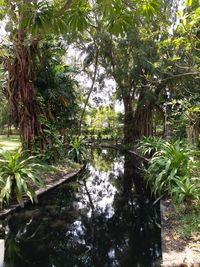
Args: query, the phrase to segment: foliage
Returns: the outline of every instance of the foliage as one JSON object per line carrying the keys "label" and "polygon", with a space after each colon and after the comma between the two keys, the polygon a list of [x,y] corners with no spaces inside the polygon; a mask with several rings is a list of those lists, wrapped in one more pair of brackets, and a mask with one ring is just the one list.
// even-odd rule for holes
{"label": "foliage", "polygon": [[163,142],[160,149],[153,155],[145,172],[145,176],[146,180],[150,187],[152,192],[156,195],[159,196],[165,193],[169,194],[174,202],[174,203],[183,204],[185,200],[192,199],[199,200],[200,192],[198,182],[196,179],[191,178],[189,171],[189,164],[191,160],[191,150],[186,147],[182,142],[178,141],[172,142]]}
{"label": "foliage", "polygon": [[178,221],[179,222],[176,228],[178,236],[183,239],[187,239],[193,237],[195,237],[196,238],[199,233],[200,223],[199,225],[200,219],[200,214],[199,209],[195,209],[185,214],[181,214],[181,216]]}
{"label": "foliage", "polygon": [[162,138],[158,138],[153,136],[148,136],[150,137],[143,137],[143,139],[138,143],[137,148],[144,156],[151,156],[160,150],[163,144],[164,144],[164,140]]}
{"label": "foliage", "polygon": [[10,117],[9,113],[8,104],[5,98],[5,96],[1,95],[1,91],[0,93],[0,128],[6,125],[7,124],[9,124]]}
{"label": "foliage", "polygon": [[127,143],[129,144],[121,144],[119,149],[121,149],[119,150],[123,153],[125,153],[134,148],[134,145],[130,143],[131,144]]}
{"label": "foliage", "polygon": [[119,119],[119,114],[113,110],[114,109],[108,106],[99,106],[101,107],[90,109],[87,113],[87,124],[91,125],[90,126],[90,127],[97,128],[102,128],[107,127],[112,128],[116,127],[117,124]]}
{"label": "foliage", "polygon": [[101,106],[97,108],[90,108],[88,112],[87,113],[86,119],[86,123],[88,126],[84,132],[85,134],[89,134],[93,137],[97,136],[97,138],[99,141],[103,138],[110,139],[116,142],[121,138],[122,134],[122,127],[120,123],[120,113],[114,111],[114,109],[108,106]]}
{"label": "foliage", "polygon": [[40,144],[39,146],[40,140],[36,138],[33,147],[33,154],[39,157],[40,159],[45,161],[49,163],[53,163],[53,162],[57,161],[64,156],[64,151],[63,144],[59,136],[59,134],[56,128],[48,121],[43,118],[41,118],[41,124],[43,127],[46,139],[46,146],[42,151],[40,148]]}
{"label": "foliage", "polygon": [[57,130],[66,129],[66,128],[71,129],[75,125],[77,125],[77,115],[79,110],[78,105],[78,101],[76,89],[77,87],[77,82],[71,77],[75,72],[70,66],[66,65],[63,61],[63,57],[66,52],[63,45],[61,40],[51,37],[42,42],[38,51],[37,57],[35,60],[34,69],[35,67],[35,85],[38,96],[40,100],[40,104],[44,112],[46,117]]}
{"label": "foliage", "polygon": [[194,150],[193,156],[192,165],[190,168],[190,174],[191,176],[196,178],[200,177],[200,151],[198,150]]}
{"label": "foliage", "polygon": [[169,120],[175,136],[180,138],[184,138],[187,137],[188,141],[189,141],[197,146],[199,145],[199,135],[200,129],[199,131],[200,113],[200,104],[198,95],[194,94],[193,95],[193,96],[189,98],[185,99],[174,99],[167,104],[170,108]]}
{"label": "foliage", "polygon": [[71,140],[70,144],[70,148],[68,154],[69,158],[76,162],[81,163],[82,163],[86,160],[87,156],[86,144],[83,138],[79,137],[75,137]]}
{"label": "foliage", "polygon": [[39,186],[43,185],[42,184],[41,180],[37,177],[33,175],[35,168],[39,165],[33,162],[34,156],[27,156],[26,152],[19,149],[15,152],[11,152],[7,151],[0,154],[0,190],[1,188],[0,198],[1,206],[5,202],[8,204],[11,198],[13,198],[14,193],[21,207],[25,206],[24,205],[23,195],[26,195],[33,202],[37,202],[37,197],[34,190],[33,185]]}
{"label": "foliage", "polygon": [[197,200],[199,201],[200,199],[200,188],[197,180],[188,176],[181,177],[177,176],[176,176],[174,180],[175,184],[171,190],[171,196],[175,203],[180,204],[184,203],[184,201]]}

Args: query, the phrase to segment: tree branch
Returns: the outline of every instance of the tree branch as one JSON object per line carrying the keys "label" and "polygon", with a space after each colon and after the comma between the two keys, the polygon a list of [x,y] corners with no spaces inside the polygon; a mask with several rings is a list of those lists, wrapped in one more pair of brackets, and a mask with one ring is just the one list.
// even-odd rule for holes
{"label": "tree branch", "polygon": [[172,75],[169,77],[161,80],[161,82],[169,80],[175,78],[184,76],[195,75],[200,75],[200,72],[187,72],[189,73],[184,73],[173,75]]}
{"label": "tree branch", "polygon": [[82,132],[82,124],[86,109],[86,108],[88,104],[89,99],[92,92],[93,91],[96,80],[97,73],[98,67],[99,52],[98,50],[96,51],[95,60],[94,65],[95,63],[94,74],[92,79],[92,83],[88,93],[87,98],[84,105],[82,112],[80,121],[79,126],[78,135],[80,136]]}

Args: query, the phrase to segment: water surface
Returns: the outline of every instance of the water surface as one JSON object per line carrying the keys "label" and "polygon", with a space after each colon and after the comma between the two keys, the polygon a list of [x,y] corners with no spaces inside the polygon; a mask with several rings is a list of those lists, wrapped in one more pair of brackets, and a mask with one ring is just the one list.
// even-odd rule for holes
{"label": "water surface", "polygon": [[79,176],[41,198],[38,205],[29,208],[16,213],[1,222],[0,238],[6,239],[6,267],[116,267],[144,267],[159,266],[155,264],[160,255],[160,227],[159,229],[160,217],[158,207],[152,205],[152,201],[147,191],[142,179],[138,173],[138,162],[132,155],[120,156],[115,150],[94,150],[92,154],[92,160],[88,165],[83,175]]}

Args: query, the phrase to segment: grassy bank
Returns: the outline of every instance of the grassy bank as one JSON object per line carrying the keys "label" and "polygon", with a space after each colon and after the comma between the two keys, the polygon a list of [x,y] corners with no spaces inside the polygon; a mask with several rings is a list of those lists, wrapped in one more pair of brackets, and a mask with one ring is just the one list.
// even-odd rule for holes
{"label": "grassy bank", "polygon": [[6,135],[0,135],[0,148],[4,150],[14,150],[19,147],[21,143],[20,142],[20,137],[17,135],[10,135],[9,137]]}
{"label": "grassy bank", "polygon": [[[49,175],[58,175],[63,173],[67,173],[71,171],[73,171],[79,169],[80,165],[72,162],[71,161],[67,159],[64,159],[59,161],[54,164],[49,164],[42,162],[40,162],[41,166],[41,168],[38,172],[38,176],[39,174],[41,178],[45,177]],[[20,147],[21,144],[19,135],[10,135],[9,137],[6,135],[0,135],[0,148],[4,151],[12,151]]]}

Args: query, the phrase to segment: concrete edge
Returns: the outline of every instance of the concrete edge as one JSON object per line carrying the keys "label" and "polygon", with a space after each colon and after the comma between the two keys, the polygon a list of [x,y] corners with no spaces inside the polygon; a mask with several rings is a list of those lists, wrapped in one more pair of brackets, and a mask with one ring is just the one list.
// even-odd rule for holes
{"label": "concrete edge", "polygon": [[[43,195],[47,193],[56,188],[67,181],[72,179],[83,172],[85,168],[85,165],[78,170],[79,171],[74,171],[63,175],[59,177],[58,181],[48,184],[44,187],[39,189],[35,192],[38,198]],[[9,215],[17,211],[26,207],[32,203],[30,199],[25,199],[24,202],[24,207],[22,207],[18,204],[14,204],[9,207],[4,209],[0,211],[0,219],[4,219]]]}

